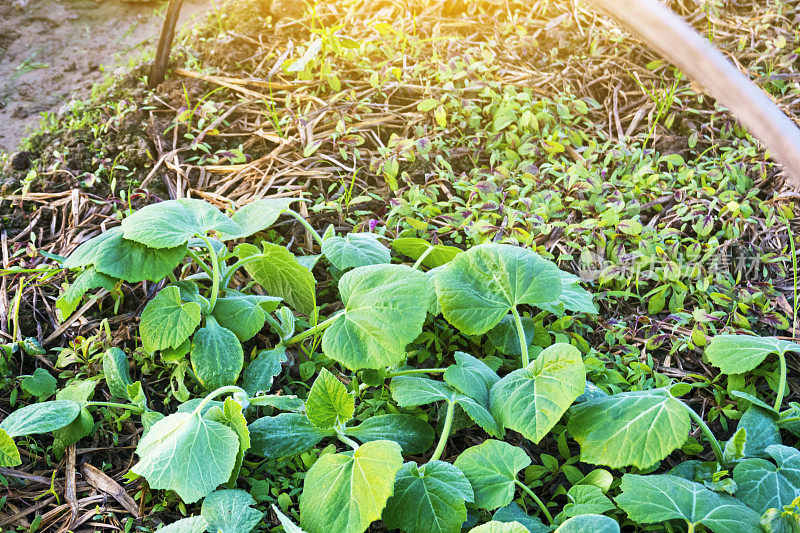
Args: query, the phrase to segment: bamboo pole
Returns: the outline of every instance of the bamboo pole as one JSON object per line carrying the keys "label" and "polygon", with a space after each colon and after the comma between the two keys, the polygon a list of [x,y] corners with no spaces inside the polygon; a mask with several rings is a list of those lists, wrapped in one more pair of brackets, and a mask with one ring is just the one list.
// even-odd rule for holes
{"label": "bamboo pole", "polygon": [[179,16],[183,0],[169,0],[162,29],[160,36],[152,69],[148,84],[150,88],[154,88],[164,81],[164,77],[170,54],[175,30]]}

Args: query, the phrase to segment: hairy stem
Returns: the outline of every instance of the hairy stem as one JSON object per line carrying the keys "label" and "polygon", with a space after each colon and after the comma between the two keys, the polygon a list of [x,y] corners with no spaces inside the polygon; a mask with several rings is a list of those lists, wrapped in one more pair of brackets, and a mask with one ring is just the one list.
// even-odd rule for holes
{"label": "hairy stem", "polygon": [[449,400],[442,432],[440,438],[429,462],[439,460],[444,450],[451,431],[452,423],[454,415],[455,402]]}
{"label": "hairy stem", "polygon": [[785,354],[783,351],[778,353],[779,358],[780,370],[780,378],[779,385],[774,407],[775,411],[779,411],[782,404],[785,391],[786,384],[787,378],[787,366]]}
{"label": "hairy stem", "polygon": [[428,247],[423,253],[416,261],[412,267],[412,268],[417,269],[418,269],[424,260],[434,249],[433,246]]}
{"label": "hairy stem", "polygon": [[323,239],[319,234],[302,215],[290,209],[288,209],[283,212],[292,216],[298,220],[305,227],[320,246],[322,245]]}
{"label": "hairy stem", "polygon": [[236,271],[241,267],[250,262],[261,259],[268,256],[265,254],[254,254],[254,255],[243,258],[233,263],[227,272],[223,277],[221,281],[221,287],[227,287]]}
{"label": "hairy stem", "polygon": [[540,509],[548,521],[549,524],[554,524],[552,516],[544,503],[528,486],[521,482],[517,479],[515,479],[515,484],[525,491],[534,501]]}
{"label": "hairy stem", "polygon": [[704,434],[707,440],[712,447],[718,462],[721,466],[726,466],[726,462],[724,458],[723,452],[718,441],[711,431],[710,429],[701,416],[685,403],[679,400],[681,404],[686,408],[690,416],[696,423]]}
{"label": "hairy stem", "polygon": [[337,438],[342,442],[353,448],[353,450],[357,450],[359,447],[358,443],[349,438],[342,433],[337,432]]}
{"label": "hairy stem", "polygon": [[206,245],[212,264],[212,290],[210,298],[209,312],[213,311],[215,307],[219,291],[220,283],[220,270],[218,257],[211,242],[205,235],[201,235],[200,237]]}
{"label": "hairy stem", "polygon": [[446,371],[446,368],[425,368],[421,369],[417,369],[401,370],[393,372],[388,372],[386,375],[387,378],[398,377],[398,376],[418,374],[438,373],[442,373]]}
{"label": "hairy stem", "polygon": [[522,322],[521,317],[515,306],[511,308],[511,310],[514,317],[520,344],[522,364],[523,368],[527,367],[529,363],[527,340]]}
{"label": "hairy stem", "polygon": [[223,394],[241,392],[245,394],[247,393],[239,387],[232,385],[227,385],[229,386],[224,386],[217,389],[208,394],[197,406],[192,413],[193,415],[201,413],[203,408],[211,401],[215,398]]}
{"label": "hairy stem", "polygon": [[340,311],[317,325],[287,340],[284,344],[288,346],[289,345],[297,343],[324,330],[332,324],[342,316],[344,312]]}
{"label": "hairy stem", "polygon": [[208,267],[198,254],[193,250],[190,247],[187,251],[187,253],[198,265],[203,271],[210,276],[212,276],[212,268]]}
{"label": "hairy stem", "polygon": [[100,402],[90,401],[84,405],[88,406],[107,407],[125,409],[138,413],[142,413],[144,410],[144,408],[140,406],[132,404],[125,404],[109,402]]}

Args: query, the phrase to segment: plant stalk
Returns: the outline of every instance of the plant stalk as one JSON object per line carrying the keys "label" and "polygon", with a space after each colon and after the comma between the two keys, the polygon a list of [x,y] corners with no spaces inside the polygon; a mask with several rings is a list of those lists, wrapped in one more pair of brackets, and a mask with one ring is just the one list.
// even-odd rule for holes
{"label": "plant stalk", "polygon": [[240,259],[231,265],[227,273],[222,277],[221,284],[222,287],[227,287],[231,280],[236,270],[248,263],[253,261],[267,257],[267,254],[256,254]]}
{"label": "plant stalk", "polygon": [[511,308],[511,310],[514,317],[520,344],[522,363],[523,368],[527,367],[529,363],[529,358],[527,341],[520,315],[515,306]]}
{"label": "plant stalk", "polygon": [[193,415],[201,413],[203,408],[211,401],[215,398],[223,394],[230,393],[241,392],[247,394],[244,390],[239,387],[232,385],[227,385],[229,386],[224,386],[217,389],[208,394],[197,406],[192,413]]}
{"label": "plant stalk", "polygon": [[283,212],[292,216],[298,220],[309,232],[318,244],[322,247],[323,239],[319,234],[302,215],[290,209],[288,209]]}
{"label": "plant stalk", "polygon": [[784,352],[778,352],[780,368],[780,380],[774,407],[775,411],[779,411],[782,404],[785,391],[786,384],[787,378],[787,366],[786,357]]}
{"label": "plant stalk", "polygon": [[524,490],[534,501],[540,509],[547,519],[549,524],[553,525],[554,523],[552,516],[544,503],[528,486],[521,482],[517,479],[515,479],[515,484]]}
{"label": "plant stalk", "polygon": [[187,253],[199,266],[205,273],[212,277],[212,268],[208,267],[199,255],[193,250],[191,248],[187,249]]}
{"label": "plant stalk", "polygon": [[209,312],[213,312],[215,307],[219,291],[220,283],[220,270],[218,257],[209,239],[204,235],[199,236],[205,243],[209,253],[212,264],[212,289],[209,306]]}
{"label": "plant stalk", "polygon": [[86,403],[86,406],[108,407],[115,408],[126,409],[131,411],[135,411],[137,414],[144,412],[144,408],[140,406],[131,404],[125,404],[110,402],[99,402],[91,401]]}
{"label": "plant stalk", "polygon": [[416,261],[413,265],[412,268],[417,269],[420,267],[425,258],[434,250],[433,246],[428,247],[423,253]]}
{"label": "plant stalk", "polygon": [[344,311],[340,311],[324,321],[309,329],[288,339],[284,344],[288,346],[289,345],[297,343],[324,330],[332,324],[343,315]]}
{"label": "plant stalk", "polygon": [[679,400],[681,404],[686,408],[690,416],[697,424],[705,435],[706,439],[712,447],[718,462],[722,467],[728,465],[724,459],[724,455],[719,443],[702,417],[684,402]]}
{"label": "plant stalk", "polygon": [[385,377],[390,378],[397,377],[405,375],[422,374],[435,373],[442,373],[446,371],[446,368],[424,368],[422,369],[417,369],[401,370],[387,373]]}
{"label": "plant stalk", "polygon": [[455,401],[448,401],[448,406],[441,436],[433,453],[429,462],[439,460],[445,448],[451,430],[454,413]]}
{"label": "plant stalk", "polygon": [[353,448],[353,450],[357,450],[359,447],[358,443],[349,438],[342,433],[337,432],[336,437],[342,442]]}

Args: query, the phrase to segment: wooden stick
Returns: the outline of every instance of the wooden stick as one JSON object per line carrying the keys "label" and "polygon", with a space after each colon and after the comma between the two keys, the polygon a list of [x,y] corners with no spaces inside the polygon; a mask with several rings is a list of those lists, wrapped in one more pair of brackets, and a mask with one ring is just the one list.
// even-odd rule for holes
{"label": "wooden stick", "polygon": [[793,186],[800,186],[800,130],[773,102],[762,90],[757,87],[728,60],[724,55],[677,15],[656,0],[588,0],[589,3],[609,13],[626,28],[657,50],[732,112],[768,148],[772,155],[785,169]]}
{"label": "wooden stick", "polygon": [[164,78],[174,37],[174,33],[180,13],[183,0],[169,0],[163,24],[149,81],[149,87],[154,88],[165,80]]}

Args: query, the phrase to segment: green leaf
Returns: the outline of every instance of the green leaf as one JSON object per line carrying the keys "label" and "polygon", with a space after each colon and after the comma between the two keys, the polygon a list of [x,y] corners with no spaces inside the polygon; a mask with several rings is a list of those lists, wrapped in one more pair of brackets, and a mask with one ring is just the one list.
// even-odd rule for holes
{"label": "green leaf", "polygon": [[8,434],[5,430],[0,429],[0,467],[12,468],[21,464],[22,464],[20,453],[12,438]]}
{"label": "green leaf", "polygon": [[354,413],[355,405],[355,398],[347,392],[347,388],[331,373],[324,367],[319,373],[312,386],[306,401],[306,408],[308,419],[317,427],[326,429],[345,423],[351,419]]}
{"label": "green leaf", "polygon": [[505,523],[516,522],[524,526],[529,533],[549,533],[552,529],[546,525],[538,518],[530,516],[522,510],[517,503],[513,502],[508,505],[497,510],[492,516],[493,521]]}
{"label": "green leaf", "polygon": [[396,443],[388,441],[372,441],[364,444],[354,451],[322,455],[306,473],[300,504],[301,525],[310,533],[328,533],[333,531],[345,533],[362,533],[374,521],[380,518],[387,500],[392,494],[396,475],[403,464],[400,446]]}
{"label": "green leaf", "polygon": [[222,406],[214,406],[203,416],[207,419],[224,424],[235,432],[239,441],[239,447],[236,459],[228,483],[229,486],[234,486],[238,478],[239,472],[245,453],[251,446],[250,436],[246,420],[243,414],[243,408],[237,401],[230,397],[226,398]]}
{"label": "green leaf", "polygon": [[481,525],[480,525],[469,530],[469,533],[527,533],[528,529],[518,522],[499,522],[494,520]]}
{"label": "green leaf", "polygon": [[370,233],[351,233],[343,237],[334,236],[325,239],[320,247],[323,254],[338,270],[345,270],[350,268],[391,263],[390,250],[378,241],[377,237]]}
{"label": "green leaf", "polygon": [[129,399],[128,387],[134,383],[129,372],[129,367],[128,360],[124,352],[120,348],[113,347],[106,350],[103,354],[103,373],[110,392],[113,396],[124,399]]}
{"label": "green leaf", "polygon": [[611,518],[600,514],[585,514],[570,518],[561,524],[555,531],[555,533],[619,533],[620,529],[619,524]]}
{"label": "green leaf", "polygon": [[616,501],[620,508],[627,513],[630,519],[641,524],[653,524],[675,519],[683,519],[689,524],[702,524],[715,533],[760,533],[760,515],[732,497],[714,492],[697,483],[667,474],[645,476],[624,474],[621,486],[622,494],[616,497]]}
{"label": "green leaf", "polygon": [[771,445],[765,451],[774,459],[776,464],[760,458],[745,459],[734,468],[733,477],[737,487],[735,496],[761,515],[771,508],[781,509],[785,506],[790,505],[800,494],[800,452],[794,448],[781,445]]}
{"label": "green leaf", "polygon": [[218,298],[212,314],[221,326],[233,332],[241,342],[245,342],[257,334],[263,327],[266,321],[266,313],[271,312],[276,308],[281,299],[277,297],[250,295],[244,295],[227,290],[225,297]]}
{"label": "green leaf", "polygon": [[[495,326],[487,332],[487,336],[492,345],[501,353],[507,355],[517,357],[521,357],[521,349],[515,320],[512,314],[508,314]],[[533,341],[536,330],[536,324],[533,319],[526,317],[521,317],[522,326],[529,349]]]}
{"label": "green leaf", "polygon": [[331,429],[322,429],[313,425],[304,414],[292,413],[285,413],[272,417],[261,417],[249,425],[252,453],[267,458],[280,458],[289,457],[303,452],[314,447],[325,437],[333,436],[335,432]]}
{"label": "green leaf", "polygon": [[182,199],[178,200],[170,200],[146,206],[124,219],[121,225],[125,238],[155,249],[176,247],[187,243],[190,238],[196,235],[204,235],[211,230],[234,234],[241,233],[241,228],[211,205],[200,200]]}
{"label": "green leaf", "polygon": [[458,468],[451,464],[435,460],[419,467],[413,462],[405,463],[395,479],[394,494],[387,502],[383,515],[383,521],[389,529],[399,529],[408,533],[459,533],[467,515],[465,502],[473,502],[473,490],[468,480]]}
{"label": "green leaf", "polygon": [[131,283],[139,282],[144,280],[159,281],[166,277],[186,255],[187,247],[185,243],[174,247],[155,249],[124,238],[122,228],[115,227],[84,243],[75,250],[63,264],[64,268],[70,269],[94,265],[97,271],[112,277],[122,279]]}
{"label": "green leaf", "polygon": [[59,400],[74,401],[81,407],[80,414],[68,425],[53,431],[54,441],[54,447],[59,455],[70,445],[91,434],[94,428],[94,421],[92,415],[85,406],[93,394],[97,383],[92,380],[75,380],[58,392],[55,399]]}
{"label": "green leaf", "polygon": [[427,378],[415,376],[399,376],[392,379],[390,385],[394,401],[401,407],[413,407],[441,401],[452,401],[456,393],[449,387],[445,383]]}
{"label": "green leaf", "polygon": [[542,309],[557,315],[562,315],[564,309],[574,312],[582,312],[590,314],[597,314],[598,312],[593,300],[593,295],[581,287],[580,282],[580,278],[572,274],[560,270],[562,291],[558,298],[552,302],[542,303],[536,305]]}
{"label": "green leaf", "polygon": [[411,258],[416,261],[429,249],[433,249],[425,257],[421,264],[430,269],[444,265],[448,263],[459,254],[463,251],[453,246],[439,245],[434,245],[421,238],[402,237],[394,239],[391,244],[392,248],[398,252]]}
{"label": "green leaf", "polygon": [[576,398],[582,394],[585,388],[585,370],[582,358],[578,349],[564,343],[557,343],[543,350],[538,357],[525,368],[514,371],[500,380],[492,387],[490,398],[491,412],[501,425],[519,432],[536,444],[553,428]]}
{"label": "green leaf", "polygon": [[253,361],[248,365],[244,371],[242,379],[242,388],[252,397],[267,392],[271,390],[274,377],[278,375],[282,369],[282,363],[288,361],[285,346],[279,345],[270,350],[261,350]]}
{"label": "green leaf", "polygon": [[21,388],[30,394],[39,398],[45,398],[55,394],[57,384],[57,380],[48,372],[42,368],[36,368],[31,376],[27,376],[20,381]]}
{"label": "green leaf", "polygon": [[744,457],[769,457],[765,450],[770,446],[782,444],[780,432],[773,417],[773,411],[764,409],[755,405],[751,405],[739,420],[737,429],[745,429],[747,437],[744,446]]}
{"label": "green leaf", "polygon": [[774,509],[770,509],[762,515],[761,522],[762,528],[765,533],[800,533],[800,517],[797,512],[797,507],[791,507],[782,510]]}
{"label": "green leaf", "polygon": [[282,513],[278,507],[273,503],[272,508],[276,515],[281,525],[284,529],[284,533],[307,533],[289,519],[286,515]]}
{"label": "green leaf", "polygon": [[185,518],[168,525],[162,527],[156,530],[156,533],[204,533],[207,531],[208,523],[202,516],[194,516]]}
{"label": "green leaf", "polygon": [[633,391],[595,399],[574,406],[567,427],[572,436],[581,445],[581,461],[613,467],[635,466],[639,468],[648,468],[682,445],[686,440],[690,427],[689,414],[680,401],[672,397],[663,388],[645,391]]}
{"label": "green leaf", "polygon": [[276,394],[274,395],[265,395],[258,397],[257,401],[250,403],[253,405],[273,407],[276,409],[284,411],[290,411],[298,413],[305,413],[305,401],[296,396],[290,395]]}
{"label": "green leaf", "polygon": [[84,296],[88,291],[100,288],[110,291],[115,287],[117,280],[107,275],[97,271],[92,265],[78,275],[71,285],[56,299],[56,307],[59,313],[59,320],[63,321],[67,318],[76,310]]}
{"label": "green leaf", "polygon": [[141,460],[130,470],[145,478],[152,489],[175,490],[185,503],[193,503],[206,496],[229,479],[234,467],[240,447],[239,439],[236,433],[224,424],[203,418],[198,412],[172,414],[155,423],[139,442],[136,453]]}
{"label": "green leaf", "polygon": [[716,335],[705,350],[711,364],[719,368],[722,373],[729,374],[741,374],[755,369],[769,355],[773,353],[781,353],[789,351],[800,353],[800,345],[772,337],[760,337],[745,335]]}
{"label": "green leaf", "polygon": [[248,262],[244,267],[248,274],[271,295],[281,297],[291,307],[308,316],[313,315],[316,306],[315,287],[315,280],[310,270],[300,265],[294,255],[282,246],[263,242],[263,251],[250,244],[242,244],[236,247],[234,252],[239,259],[244,259],[261,253],[264,257]]}
{"label": "green leaf", "polygon": [[430,425],[416,416],[404,414],[386,414],[384,415],[372,416],[357,426],[346,428],[346,434],[354,437],[363,443],[378,440],[390,440],[399,444],[405,454],[412,455],[422,454],[431,447],[434,437],[434,432]]}
{"label": "green leaf", "polygon": [[739,428],[731,439],[726,442],[723,455],[726,462],[734,462],[743,458],[745,454],[746,435],[747,435],[745,428]]}
{"label": "green leaf", "polygon": [[69,424],[78,417],[81,407],[79,403],[69,400],[55,400],[28,405],[13,412],[0,423],[0,429],[4,430],[9,437],[15,437],[33,434],[48,433],[65,426]]}
{"label": "green leaf", "polygon": [[425,275],[404,265],[375,265],[357,268],[343,275],[339,282],[339,291],[345,307],[344,314],[326,330],[323,336],[322,346],[324,353],[352,371],[364,368],[380,369],[405,360],[407,345],[419,336],[426,317],[430,294]]}
{"label": "green leaf", "polygon": [[572,517],[584,514],[600,514],[615,509],[616,506],[605,496],[600,488],[592,485],[574,485],[568,492],[569,503],[564,506],[563,513],[568,517]]}
{"label": "green leaf", "polygon": [[180,292],[177,286],[167,286],[158,293],[145,307],[141,315],[140,324],[140,332],[143,348],[149,353],[168,348],[177,348],[191,335],[200,323],[202,314],[200,306],[193,302],[183,303],[180,299]]}
{"label": "green leaf", "polygon": [[256,503],[255,499],[244,490],[236,489],[215,491],[206,497],[202,503],[201,514],[208,524],[207,530],[216,533],[249,533],[255,529],[263,517],[263,513],[253,508]]}
{"label": "green leaf", "polygon": [[497,508],[506,506],[512,502],[516,486],[516,477],[519,472],[531,464],[531,460],[523,450],[510,444],[497,440],[489,439],[479,445],[468,448],[461,453],[454,463],[464,474],[472,486],[474,493],[476,506],[490,511]]}
{"label": "green leaf", "polygon": [[493,244],[483,244],[457,255],[435,278],[436,290],[444,317],[464,334],[476,335],[485,333],[499,323],[510,310],[520,304],[537,304],[555,300],[561,292],[560,272],[555,265],[529,250],[509,245]]}
{"label": "green leaf", "polygon": [[448,367],[443,376],[445,381],[460,392],[472,398],[477,402],[487,408],[489,407],[489,393],[494,384],[501,378],[483,362],[470,355],[463,352],[455,352],[455,359],[456,363]]}
{"label": "green leaf", "polygon": [[235,384],[242,370],[244,362],[244,355],[242,345],[232,331],[219,325],[213,316],[207,316],[205,327],[201,328],[193,335],[190,356],[192,367],[198,379],[206,389],[213,390],[223,386]]}
{"label": "green leaf", "polygon": [[256,200],[249,203],[235,211],[230,219],[237,224],[241,229],[237,234],[229,234],[222,232],[220,239],[224,241],[248,237],[271,226],[283,213],[287,211],[292,203],[298,201],[298,198],[276,198]]}

